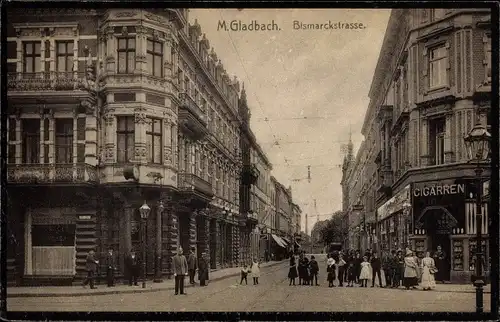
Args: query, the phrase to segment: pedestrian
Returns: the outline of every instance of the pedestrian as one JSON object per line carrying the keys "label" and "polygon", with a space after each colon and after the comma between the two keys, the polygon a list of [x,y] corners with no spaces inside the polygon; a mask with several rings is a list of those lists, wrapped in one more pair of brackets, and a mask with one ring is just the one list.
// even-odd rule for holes
{"label": "pedestrian", "polygon": [[348,274],[347,286],[349,287],[353,287],[356,282],[357,278],[357,268],[355,264],[356,259],[353,257],[352,256],[348,264]]}
{"label": "pedestrian", "polygon": [[311,256],[311,260],[309,264],[310,274],[310,285],[313,286],[313,281],[316,286],[319,286],[318,282],[319,266],[316,260],[315,261],[315,256]]}
{"label": "pedestrian", "polygon": [[356,283],[361,285],[359,277],[361,272],[361,264],[363,260],[361,257],[360,252],[358,251],[356,251],[354,260],[354,264]]}
{"label": "pedestrian", "polygon": [[427,251],[425,256],[422,260],[421,269],[422,267],[422,284],[423,290],[429,290],[434,289],[436,285],[434,275],[437,271],[434,261],[434,260],[431,256],[430,258],[430,253],[431,252]]}
{"label": "pedestrian", "polygon": [[393,255],[389,252],[386,251],[382,260],[382,268],[384,272],[385,280],[386,282],[385,287],[392,287],[392,273],[393,275],[391,264],[392,259]]}
{"label": "pedestrian", "polygon": [[259,284],[259,282],[258,280],[260,276],[260,264],[257,260],[257,258],[254,258],[253,261],[251,268],[251,275],[253,278],[253,283],[254,285]]}
{"label": "pedestrian", "polygon": [[361,283],[361,287],[367,287],[367,283],[369,279],[372,279],[371,273],[372,269],[370,264],[368,261],[368,257],[364,255],[363,260],[361,263],[361,271],[359,277],[359,279]]}
{"label": "pedestrian", "polygon": [[107,286],[110,287],[114,287],[115,285],[114,277],[116,268],[116,258],[113,252],[113,250],[110,246],[108,253],[106,257],[107,277]]}
{"label": "pedestrian", "polygon": [[183,254],[183,250],[182,247],[178,247],[177,253],[172,259],[172,265],[175,281],[175,295],[179,295],[179,288],[180,290],[180,294],[187,295],[184,291],[184,279],[188,274],[188,264],[186,258]]}
{"label": "pedestrian", "polygon": [[249,265],[245,264],[244,263],[241,269],[241,276],[240,285],[242,285],[242,283],[244,280],[247,286],[248,284],[247,277],[250,270],[250,269]]}
{"label": "pedestrian", "polygon": [[97,270],[97,266],[99,262],[99,261],[95,259],[95,254],[94,250],[90,250],[87,256],[86,261],[87,278],[83,281],[83,287],[86,288],[86,285],[89,284],[91,289],[95,289],[94,282],[95,275]]}
{"label": "pedestrian", "polygon": [[414,258],[413,254],[411,250],[407,250],[406,256],[404,259],[404,273],[403,284],[407,290],[411,287],[413,288],[416,285],[418,285],[418,277],[417,264]]}
{"label": "pedestrian", "polygon": [[329,254],[327,262],[327,279],[329,284],[328,287],[334,287],[333,281],[335,280],[335,260],[332,255],[331,257]]}
{"label": "pedestrian", "polygon": [[290,280],[290,284],[288,285],[295,285],[295,279],[297,278],[298,274],[296,264],[295,256],[292,254],[290,258],[290,265],[289,270],[288,277]]}
{"label": "pedestrian", "polygon": [[447,267],[446,257],[446,253],[443,251],[441,246],[440,245],[436,247],[438,248],[434,254],[433,257],[437,270],[436,277],[435,275],[436,281],[443,283],[444,283],[446,272]]}
{"label": "pedestrian", "polygon": [[265,249],[264,252],[264,258],[267,263],[269,260],[269,254],[267,249]]}
{"label": "pedestrian", "polygon": [[305,274],[304,269],[305,271],[304,262],[304,255],[301,253],[300,252],[298,263],[298,269],[299,285],[303,285],[304,282],[305,284]]}
{"label": "pedestrian", "polygon": [[195,279],[194,279],[196,271],[198,267],[197,266],[198,261],[196,256],[195,253],[195,249],[194,246],[191,250],[187,260],[188,264],[189,281],[191,285],[192,285],[196,284]]}
{"label": "pedestrian", "polygon": [[402,280],[404,275],[404,258],[401,251],[400,248],[397,252],[397,254],[394,263],[395,261],[395,268],[393,276],[393,287],[398,289],[401,284],[402,284]]}
{"label": "pedestrian", "polygon": [[138,285],[137,280],[138,282],[139,268],[139,260],[135,252],[135,251],[132,250],[129,254],[125,260],[125,263],[126,273],[128,276],[129,282],[129,286],[133,286],[132,285],[136,286]]}
{"label": "pedestrian", "polygon": [[338,274],[339,286],[342,287],[343,287],[343,283],[345,279],[346,271],[346,262],[344,259],[343,254],[340,254],[339,256],[339,260],[337,264],[338,270]]}
{"label": "pedestrian", "polygon": [[370,262],[372,269],[372,283],[371,287],[375,287],[375,279],[377,275],[378,277],[379,287],[385,287],[382,285],[381,274],[381,261],[379,257],[378,256],[377,252],[373,252],[372,255]]}
{"label": "pedestrian", "polygon": [[208,263],[205,252],[203,252],[200,259],[199,258],[198,269],[198,278],[200,282],[200,286],[206,286],[206,281],[209,279],[208,274]]}
{"label": "pedestrian", "polygon": [[310,284],[310,280],[311,276],[310,274],[309,259],[306,257],[305,256],[303,260],[304,272],[304,279],[305,283],[302,285],[308,285]]}

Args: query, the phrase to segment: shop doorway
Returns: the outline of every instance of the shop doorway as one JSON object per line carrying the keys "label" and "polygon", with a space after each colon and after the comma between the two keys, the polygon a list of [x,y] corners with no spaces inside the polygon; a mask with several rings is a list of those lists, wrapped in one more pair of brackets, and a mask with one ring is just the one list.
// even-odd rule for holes
{"label": "shop doorway", "polygon": [[179,234],[179,244],[182,248],[185,255],[189,254],[190,248],[189,242],[190,228],[190,221],[189,214],[187,213],[182,213],[178,216]]}
{"label": "shop doorway", "polygon": [[455,224],[454,217],[447,212],[441,209],[434,209],[436,210],[431,210],[426,213],[425,224],[428,240],[428,249],[431,253],[431,257],[437,251],[437,247],[441,246],[442,251],[446,253],[445,262],[445,270],[441,272],[443,279],[449,282],[450,278],[451,258],[452,254],[451,243],[451,231]]}

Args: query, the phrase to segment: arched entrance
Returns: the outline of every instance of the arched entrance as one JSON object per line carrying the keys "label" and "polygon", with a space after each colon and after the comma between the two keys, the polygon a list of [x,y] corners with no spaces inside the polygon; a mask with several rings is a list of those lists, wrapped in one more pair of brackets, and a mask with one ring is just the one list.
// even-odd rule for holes
{"label": "arched entrance", "polygon": [[445,208],[441,206],[431,206],[424,209],[420,217],[415,224],[417,229],[424,229],[427,237],[427,250],[431,252],[431,257],[440,245],[443,252],[444,250],[446,256],[445,259],[446,264],[444,272],[441,272],[444,280],[450,280],[451,258],[452,251],[451,244],[451,236],[453,228],[457,227],[457,221],[453,215]]}

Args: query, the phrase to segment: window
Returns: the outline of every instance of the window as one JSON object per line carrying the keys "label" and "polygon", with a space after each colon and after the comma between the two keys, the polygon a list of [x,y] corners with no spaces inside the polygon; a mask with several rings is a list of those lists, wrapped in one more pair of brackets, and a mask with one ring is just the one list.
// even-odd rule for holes
{"label": "window", "polygon": [[446,53],[447,49],[443,45],[429,50],[430,55],[429,58],[429,65],[430,75],[429,84],[430,88],[434,88],[446,85],[447,83],[447,78]]}
{"label": "window", "polygon": [[57,60],[57,72],[68,72],[73,71],[73,50],[74,42],[64,41],[58,41],[57,44],[57,54],[56,52]]}
{"label": "window", "polygon": [[117,163],[128,163],[133,158],[135,138],[135,125],[133,116],[122,116],[117,118]]}
{"label": "window", "polygon": [[86,119],[87,118],[81,117],[77,119],[77,163],[85,163],[85,147],[86,123]]}
{"label": "window", "polygon": [[432,20],[434,21],[440,19],[444,17],[447,9],[433,9],[432,12]]}
{"label": "window", "polygon": [[148,119],[146,132],[148,149],[148,163],[162,164],[162,125],[160,119],[152,119]]}
{"label": "window", "polygon": [[147,40],[147,67],[150,74],[158,77],[162,77],[163,75],[163,45],[161,42],[151,40]]}
{"label": "window", "polygon": [[486,80],[487,82],[491,82],[491,69],[492,65],[491,46],[491,34],[487,34],[485,37],[485,48],[484,46],[485,52],[485,61],[484,63],[486,71]]}
{"label": "window", "polygon": [[118,38],[118,73],[132,73],[135,68],[135,38]]}
{"label": "window", "polygon": [[432,160],[432,164],[438,165],[443,164],[445,160],[444,157],[444,151],[445,129],[445,118],[438,118],[429,121],[429,136],[430,140],[429,149],[429,154]]}
{"label": "window", "polygon": [[40,119],[22,119],[22,163],[28,164],[39,163],[40,161]]}
{"label": "window", "polygon": [[23,71],[26,73],[35,73],[40,71],[41,67],[41,42],[24,42],[23,45]]}
{"label": "window", "polygon": [[56,127],[55,136],[56,159],[56,163],[73,163],[73,118],[65,118],[63,119],[56,119],[55,123]]}

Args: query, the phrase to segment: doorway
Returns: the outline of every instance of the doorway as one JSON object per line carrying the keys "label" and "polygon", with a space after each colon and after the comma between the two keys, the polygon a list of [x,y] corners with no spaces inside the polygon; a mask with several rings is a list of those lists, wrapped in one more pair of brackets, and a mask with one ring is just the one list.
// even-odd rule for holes
{"label": "doorway", "polygon": [[216,224],[216,220],[212,219],[210,222],[210,268],[212,269],[216,269],[217,259],[217,241]]}
{"label": "doorway", "polygon": [[186,254],[190,251],[189,238],[189,227],[190,223],[189,222],[189,214],[185,213],[181,213],[178,217],[179,233],[179,244],[182,248],[185,255]]}
{"label": "doorway", "polygon": [[450,280],[451,258],[452,254],[451,243],[451,239],[450,237],[453,226],[453,220],[450,220],[449,214],[440,209],[438,209],[429,211],[426,215],[425,225],[428,237],[428,248],[431,252],[431,256],[437,251],[437,247],[441,245],[442,251],[446,254],[445,261],[445,271],[441,273],[444,280],[448,281]]}

